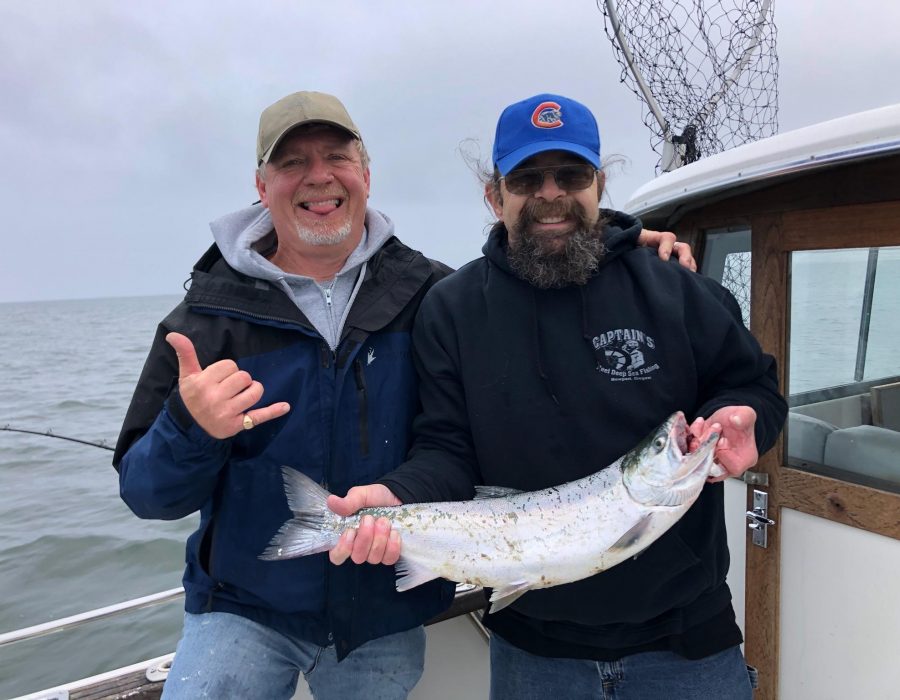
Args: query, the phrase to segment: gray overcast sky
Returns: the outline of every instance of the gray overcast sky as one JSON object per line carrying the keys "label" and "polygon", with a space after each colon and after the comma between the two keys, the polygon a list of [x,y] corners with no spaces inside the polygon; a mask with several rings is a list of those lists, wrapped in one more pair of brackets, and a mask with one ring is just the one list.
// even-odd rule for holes
{"label": "gray overcast sky", "polygon": [[[4,214],[0,260],[0,301],[179,293],[193,263],[212,241],[207,222],[257,199],[252,179],[258,112],[282,95],[305,88],[330,92],[342,98],[362,131],[373,160],[371,204],[393,218],[403,241],[455,267],[479,255],[488,218],[477,183],[458,152],[463,139],[472,139],[489,156],[495,119],[504,105],[542,91],[565,93],[588,104],[599,118],[604,152],[626,155],[631,162],[609,182],[610,206],[622,206],[636,188],[652,177],[656,159],[637,98],[618,82],[619,71],[594,0],[456,0],[446,3],[351,0],[264,2],[157,0],[152,2],[0,0],[0,95],[0,201]],[[899,5],[886,0],[848,4],[843,0],[775,0],[780,64],[780,131],[900,101]]]}

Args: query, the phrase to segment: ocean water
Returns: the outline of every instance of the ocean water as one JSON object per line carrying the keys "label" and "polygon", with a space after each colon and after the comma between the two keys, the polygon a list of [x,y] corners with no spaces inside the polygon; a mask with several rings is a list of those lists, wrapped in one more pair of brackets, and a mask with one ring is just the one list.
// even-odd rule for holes
{"label": "ocean water", "polygon": [[[793,254],[791,268],[791,292],[789,394],[854,382],[868,259],[868,249],[809,251]],[[900,247],[880,248],[874,280],[863,380],[869,380],[900,375],[900,355],[897,351],[900,336]]]}
{"label": "ocean water", "polygon": [[[57,439],[0,431],[0,633],[13,630],[179,586],[183,564],[183,541],[196,526],[196,515],[176,522],[141,521],[120,500],[110,451]],[[55,433],[113,445],[157,325],[180,297],[178,296],[0,304],[0,425]],[[179,639],[182,603],[178,601],[0,648],[0,698],[14,697],[171,652]]]}

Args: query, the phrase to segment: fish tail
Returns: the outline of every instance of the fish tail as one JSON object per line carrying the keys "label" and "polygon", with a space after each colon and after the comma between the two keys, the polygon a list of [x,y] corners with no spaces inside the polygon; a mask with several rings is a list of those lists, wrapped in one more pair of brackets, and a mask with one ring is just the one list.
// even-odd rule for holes
{"label": "fish tail", "polygon": [[327,498],[330,493],[304,474],[290,467],[281,467],[288,504],[295,517],[283,524],[259,558],[265,560],[277,560],[302,556],[329,550],[338,542],[342,529],[340,525],[342,519],[327,507]]}

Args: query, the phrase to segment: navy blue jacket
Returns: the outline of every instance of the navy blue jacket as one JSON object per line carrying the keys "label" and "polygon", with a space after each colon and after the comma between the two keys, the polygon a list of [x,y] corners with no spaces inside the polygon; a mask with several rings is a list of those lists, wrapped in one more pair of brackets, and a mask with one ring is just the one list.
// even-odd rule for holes
{"label": "navy blue jacket", "polygon": [[[404,461],[410,444],[410,428],[418,406],[416,377],[411,357],[410,326],[426,289],[450,271],[392,238],[369,260],[365,279],[350,310],[340,343],[334,353],[282,290],[231,269],[214,244],[196,265],[186,299],[160,324],[126,417],[114,455],[123,500],[141,518],[178,519],[200,510],[200,528],[188,538],[184,579],[187,612],[223,611],[242,615],[284,632],[323,645],[334,642],[340,657],[368,640],[417,626],[449,606],[454,585],[439,580],[401,594],[396,591],[393,566],[331,566],[325,553],[271,563],[257,558],[290,515],[280,471],[283,464],[298,469],[339,495],[355,485],[370,483]],[[163,338],[174,330],[193,340],[202,366],[228,358],[265,386],[260,406],[286,400],[291,406],[290,413],[225,440],[211,438],[195,423],[178,395],[177,357]]]}

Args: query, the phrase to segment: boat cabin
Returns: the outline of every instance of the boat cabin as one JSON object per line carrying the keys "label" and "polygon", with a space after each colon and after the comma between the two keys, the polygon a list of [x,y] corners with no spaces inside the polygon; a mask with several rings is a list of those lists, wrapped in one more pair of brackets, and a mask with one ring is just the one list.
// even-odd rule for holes
{"label": "boat cabin", "polygon": [[897,697],[900,675],[897,664],[884,663],[900,649],[900,603],[896,594],[900,571],[900,206],[900,104],[826,122],[733,149],[666,174],[639,189],[625,207],[649,228],[674,231],[693,246],[703,272],[730,289],[742,307],[744,319],[766,351],[777,357],[782,388],[791,409],[782,439],[742,481],[728,480],[726,491],[731,567],[730,582],[745,633],[747,662],[760,668],[759,698]]}

